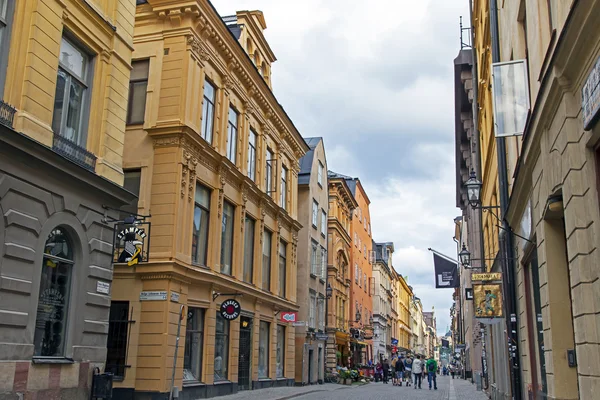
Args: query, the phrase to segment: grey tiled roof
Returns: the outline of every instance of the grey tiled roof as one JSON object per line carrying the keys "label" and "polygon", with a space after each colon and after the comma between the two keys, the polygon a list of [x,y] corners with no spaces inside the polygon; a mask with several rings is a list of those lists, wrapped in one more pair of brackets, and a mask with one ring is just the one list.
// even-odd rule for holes
{"label": "grey tiled roof", "polygon": [[308,138],[304,138],[305,142],[306,142],[310,149],[300,160],[300,171],[298,175],[298,184],[300,185],[309,184],[310,180],[310,173],[311,173],[314,156],[314,150],[322,139],[321,137],[312,137]]}
{"label": "grey tiled roof", "polygon": [[234,36],[237,39],[239,39],[241,34],[241,29],[239,25],[237,23],[237,16],[235,15],[230,15],[228,16],[223,16],[222,19],[230,31]]}

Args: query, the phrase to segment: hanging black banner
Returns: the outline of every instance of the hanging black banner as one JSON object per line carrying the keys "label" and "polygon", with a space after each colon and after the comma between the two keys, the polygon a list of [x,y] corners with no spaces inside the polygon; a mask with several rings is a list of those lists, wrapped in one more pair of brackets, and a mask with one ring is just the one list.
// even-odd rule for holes
{"label": "hanging black banner", "polygon": [[439,255],[433,252],[435,275],[435,280],[436,288],[456,288],[460,287],[460,284],[458,274],[458,267],[457,263]]}

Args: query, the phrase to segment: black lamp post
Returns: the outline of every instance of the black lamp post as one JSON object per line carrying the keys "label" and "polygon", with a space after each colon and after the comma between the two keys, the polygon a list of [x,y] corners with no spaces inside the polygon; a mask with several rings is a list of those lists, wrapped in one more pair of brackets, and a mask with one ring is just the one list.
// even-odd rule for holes
{"label": "black lamp post", "polygon": [[330,283],[327,284],[326,293],[326,298],[329,299],[332,297],[333,290],[330,284]]}
{"label": "black lamp post", "polygon": [[470,253],[467,249],[464,243],[463,242],[462,249],[458,254],[462,265],[467,268],[470,264],[471,259],[470,258],[471,254]]}
{"label": "black lamp post", "polygon": [[467,196],[469,204],[474,208],[477,208],[481,203],[481,197],[480,199],[481,194],[482,182],[477,179],[475,171],[472,169],[470,173],[470,177],[465,184],[467,191]]}

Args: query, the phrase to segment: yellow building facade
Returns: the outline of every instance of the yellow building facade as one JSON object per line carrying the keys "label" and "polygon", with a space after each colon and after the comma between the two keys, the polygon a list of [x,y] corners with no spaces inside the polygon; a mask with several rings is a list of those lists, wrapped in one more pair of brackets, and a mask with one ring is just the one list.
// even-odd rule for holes
{"label": "yellow building facade", "polygon": [[133,16],[136,8],[131,1],[0,0],[0,216],[0,337],[0,398],[58,398],[89,399],[94,370],[103,371],[105,366],[112,281],[112,255],[113,219],[118,218],[118,209],[133,200],[134,196],[122,188],[123,178],[122,164],[129,75],[133,43]]}
{"label": "yellow building facade", "polygon": [[[136,323],[131,324],[127,345],[108,353],[121,381],[114,384],[117,396],[169,393],[173,382],[185,398],[209,397],[250,389],[294,384],[294,327],[281,316],[297,310],[296,300],[297,206],[298,161],[309,149],[270,89],[270,67],[275,58],[262,33],[267,26],[261,11],[246,11],[222,18],[207,1],[192,2],[184,6],[167,1],[151,0],[136,8],[134,44],[124,161],[126,187],[139,191],[139,201],[134,208],[138,215],[152,215],[148,263],[116,265],[112,304],[125,309]],[[240,304],[233,317],[226,306],[235,305]],[[176,362],[174,357],[178,331],[180,336]]]}
{"label": "yellow building facade", "polygon": [[398,346],[405,350],[401,351],[407,351],[411,349],[411,340],[413,336],[412,329],[411,306],[411,302],[413,298],[413,292],[411,287],[407,283],[404,276],[397,274],[397,299],[398,321]]}

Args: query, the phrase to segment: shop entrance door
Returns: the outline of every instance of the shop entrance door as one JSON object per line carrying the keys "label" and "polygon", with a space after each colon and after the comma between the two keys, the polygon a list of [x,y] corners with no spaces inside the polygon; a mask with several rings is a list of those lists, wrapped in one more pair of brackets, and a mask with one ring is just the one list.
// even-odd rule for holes
{"label": "shop entrance door", "polygon": [[309,384],[312,383],[313,369],[313,358],[314,358],[312,349],[309,350],[308,363],[308,382]]}
{"label": "shop entrance door", "polygon": [[251,355],[252,339],[252,319],[247,317],[241,317],[240,326],[239,346],[238,367],[238,390],[249,390],[250,388]]}

